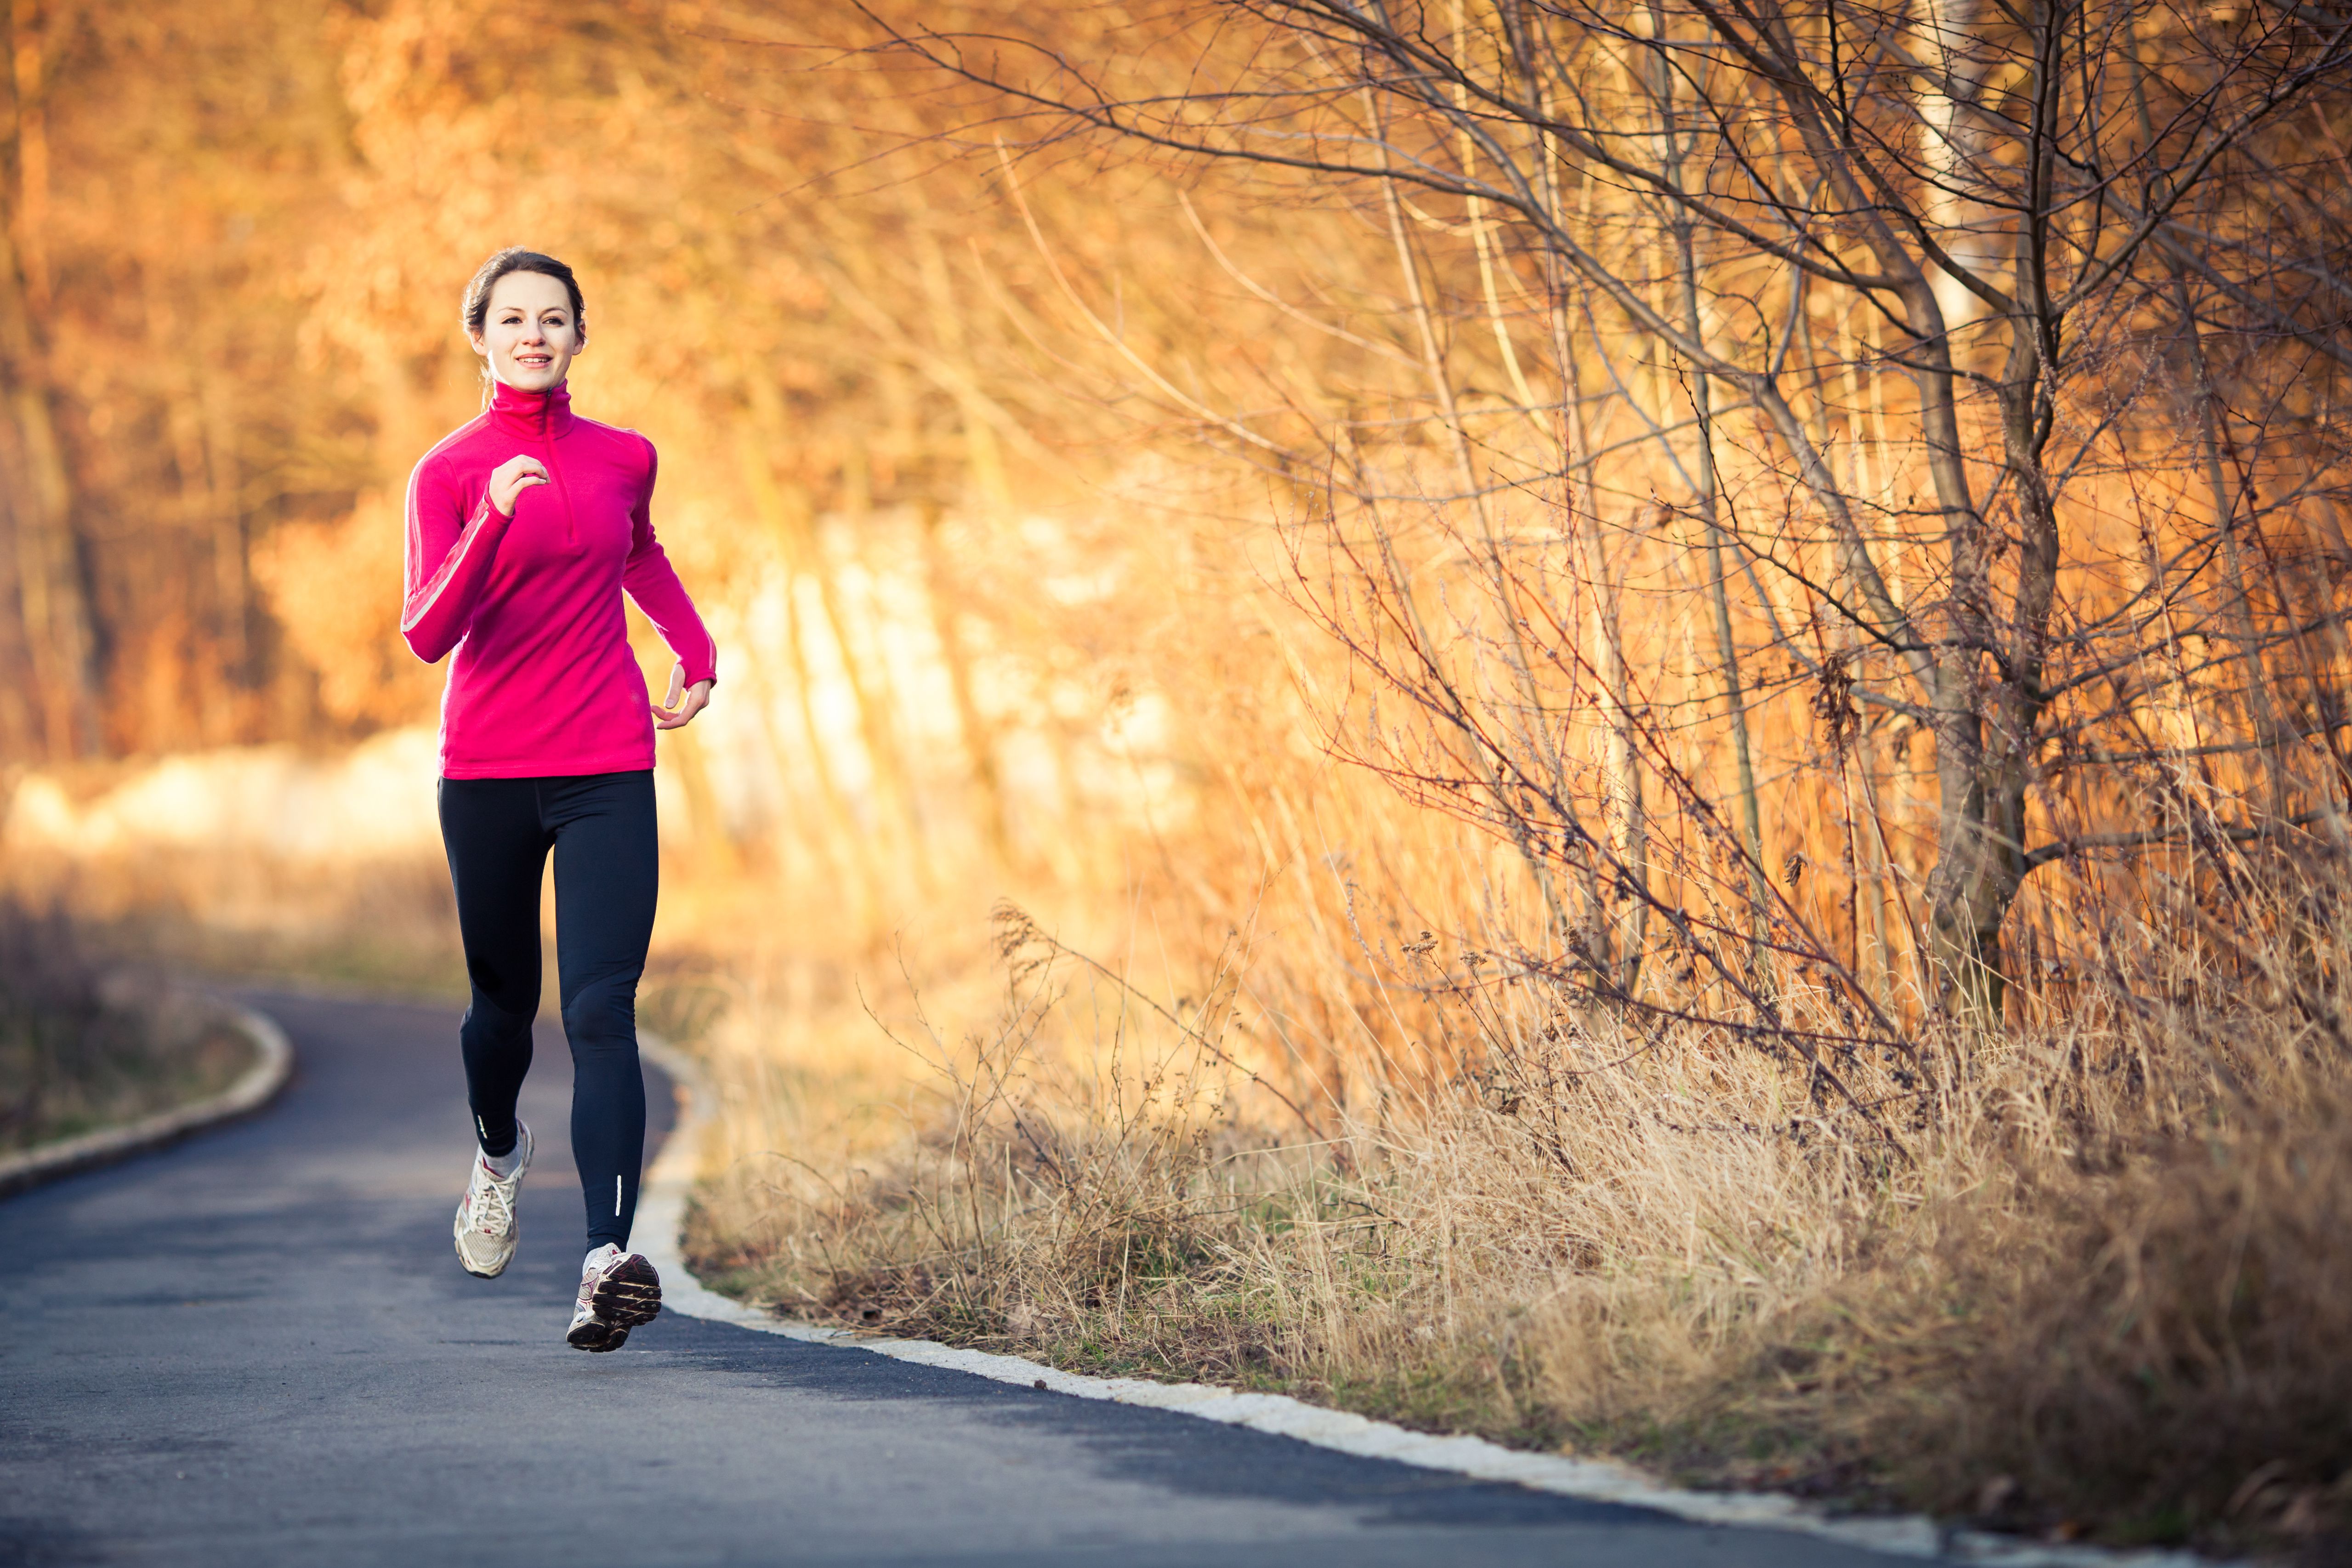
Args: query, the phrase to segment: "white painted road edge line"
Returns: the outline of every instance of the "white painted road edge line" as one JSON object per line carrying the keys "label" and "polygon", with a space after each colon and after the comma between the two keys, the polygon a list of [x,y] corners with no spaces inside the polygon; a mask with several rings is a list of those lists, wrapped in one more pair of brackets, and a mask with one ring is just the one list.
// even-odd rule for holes
{"label": "white painted road edge line", "polygon": [[2209,1568],[2210,1560],[2179,1552],[2116,1552],[2092,1547],[2040,1544],[1987,1531],[1946,1530],[1924,1515],[1832,1518],[1818,1506],[1784,1494],[1696,1492],[1669,1487],[1627,1466],[1507,1448],[1477,1437],[1433,1436],[1281,1395],[1072,1373],[1013,1356],[955,1348],[933,1342],[877,1337],[783,1320],[709,1291],[685,1266],[682,1246],[687,1204],[700,1168],[702,1137],[717,1114],[714,1096],[698,1063],[666,1042],[640,1033],[640,1049],[677,1086],[677,1119],[643,1186],[635,1220],[636,1245],[661,1273],[664,1310],[801,1341],[834,1345],[1076,1396],[1167,1410],[1295,1438],[1318,1447],[1596,1501],[1645,1508],[1698,1523],[1789,1530],[1896,1556],[1997,1564],[2017,1568]]}
{"label": "white painted road edge line", "polygon": [[222,998],[206,996],[204,1001],[219,1011],[225,1022],[246,1036],[256,1050],[256,1062],[232,1085],[218,1095],[117,1127],[100,1130],[0,1158],[0,1196],[166,1145],[193,1132],[255,1112],[269,1102],[290,1079],[294,1058],[290,1044],[277,1023],[264,1015]]}

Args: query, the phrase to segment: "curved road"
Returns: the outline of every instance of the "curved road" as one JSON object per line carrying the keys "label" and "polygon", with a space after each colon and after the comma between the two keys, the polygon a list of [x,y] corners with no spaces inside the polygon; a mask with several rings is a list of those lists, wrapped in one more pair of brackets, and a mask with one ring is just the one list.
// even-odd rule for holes
{"label": "curved road", "polygon": [[[1801,1535],[1718,1529],[1370,1459],[1171,1414],[1059,1395],[667,1314],[611,1355],[586,1356],[563,1346],[581,1220],[565,1132],[569,1060],[559,1038],[543,1031],[524,1112],[541,1140],[517,1264],[495,1282],[464,1276],[451,1253],[447,1226],[467,1148],[452,1010],[272,996],[250,998],[282,1021],[299,1053],[295,1083],[263,1117],[0,1204],[8,1313],[0,1343],[0,1564],[1213,1564],[1224,1567],[1734,1564],[1861,1566],[1887,1560]],[[651,1096],[665,1131],[668,1095]]]}

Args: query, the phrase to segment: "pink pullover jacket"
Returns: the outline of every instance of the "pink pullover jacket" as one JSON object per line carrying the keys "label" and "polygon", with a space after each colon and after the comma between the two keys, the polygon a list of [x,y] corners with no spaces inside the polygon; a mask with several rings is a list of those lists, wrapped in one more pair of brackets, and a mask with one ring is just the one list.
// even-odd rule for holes
{"label": "pink pullover jacket", "polygon": [[[644,436],[572,415],[566,387],[538,395],[499,384],[490,408],[442,440],[418,464],[408,485],[404,637],[419,658],[434,663],[455,648],[443,700],[440,771],[449,779],[572,775],[652,768],[655,733],[646,686],[627,638],[624,589],[682,660],[688,683],[715,679],[715,647],[655,536],[648,511],[658,458]],[[488,482],[493,468],[521,453],[543,462],[551,482],[522,489],[509,520],[488,502]]]}

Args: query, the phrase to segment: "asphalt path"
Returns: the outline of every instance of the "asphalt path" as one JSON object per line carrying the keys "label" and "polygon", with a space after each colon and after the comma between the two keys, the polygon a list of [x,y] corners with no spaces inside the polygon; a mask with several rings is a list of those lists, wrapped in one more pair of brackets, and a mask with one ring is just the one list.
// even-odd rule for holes
{"label": "asphalt path", "polygon": [[[955,1372],[666,1314],[610,1355],[584,1355],[563,1345],[583,1223],[565,1135],[570,1070],[560,1037],[543,1029],[522,1110],[539,1139],[516,1264],[497,1281],[467,1277],[453,1258],[448,1224],[470,1149],[451,1010],[257,995],[295,1042],[296,1080],[269,1112],[156,1154],[0,1202],[7,1331],[0,1336],[0,1565],[12,1564],[1215,1564],[1219,1568],[1730,1564],[1881,1565],[1889,1560],[1799,1534],[1717,1528],[1349,1455],[1182,1415],[1009,1386]],[[656,1133],[667,1129],[671,1097],[652,1079]]]}

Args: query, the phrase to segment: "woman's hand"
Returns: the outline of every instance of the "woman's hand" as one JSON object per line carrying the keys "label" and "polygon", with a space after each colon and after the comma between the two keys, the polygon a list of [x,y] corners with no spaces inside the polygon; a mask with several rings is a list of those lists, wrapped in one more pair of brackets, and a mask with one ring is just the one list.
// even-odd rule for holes
{"label": "woman's hand", "polygon": [[[682,664],[674,667],[668,689],[662,704],[655,710],[656,730],[673,730],[686,725],[709,703],[714,682],[709,679],[695,682],[691,688],[684,688],[684,668]],[[684,706],[679,707],[683,688]]]}
{"label": "woman's hand", "polygon": [[550,482],[547,471],[541,461],[527,455],[516,455],[494,469],[488,482],[488,500],[501,515],[511,518],[517,498],[523,488]]}

